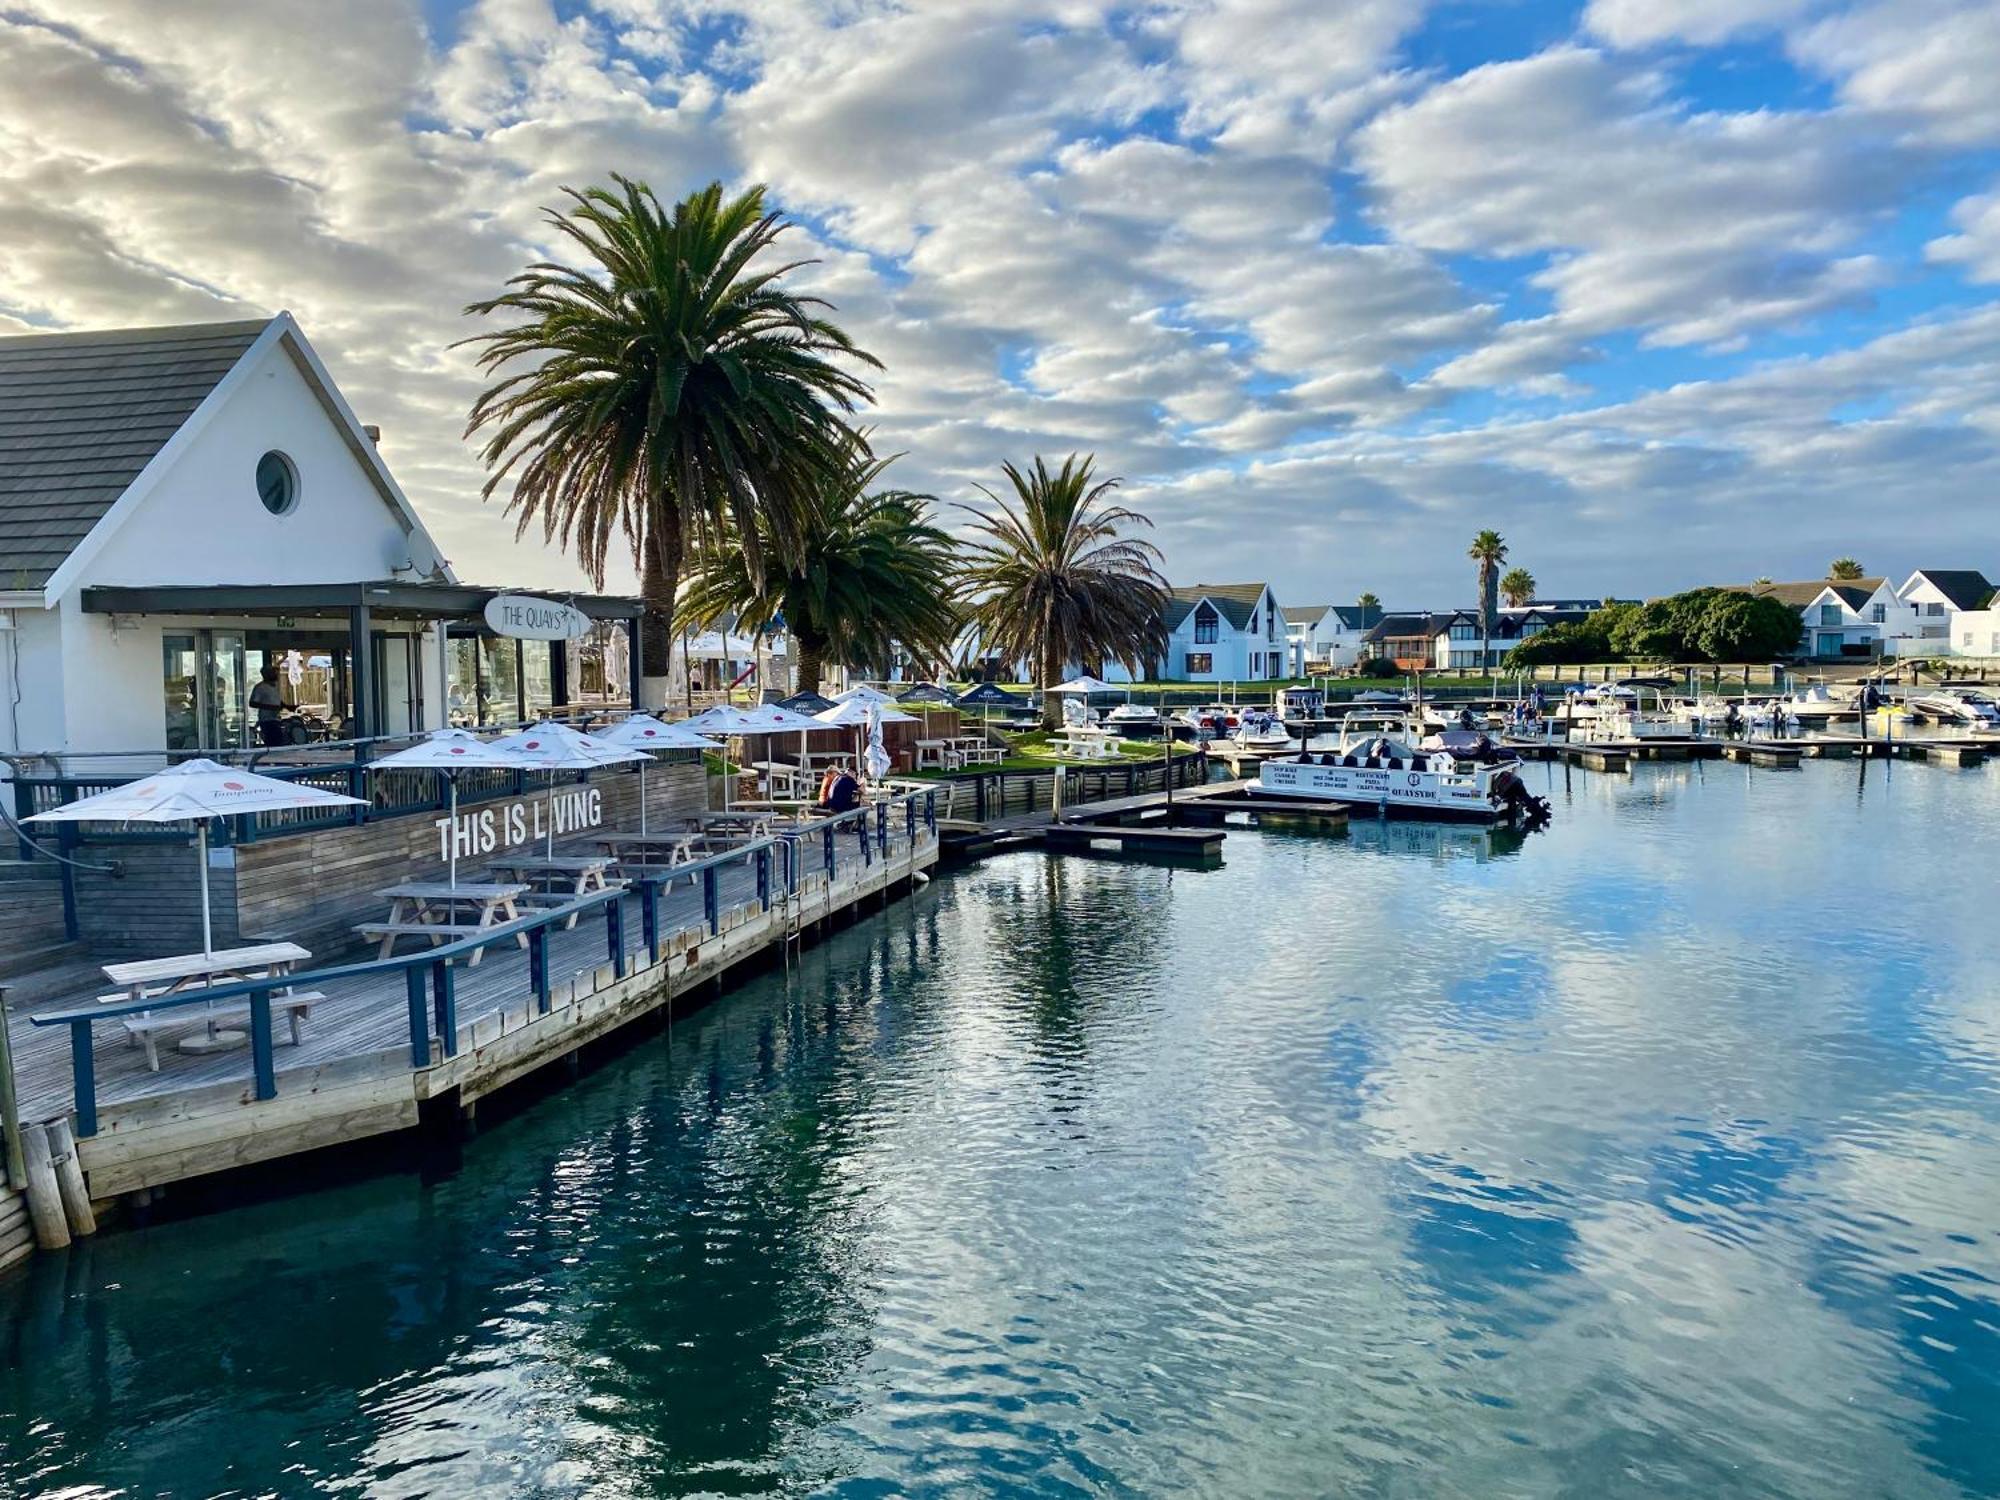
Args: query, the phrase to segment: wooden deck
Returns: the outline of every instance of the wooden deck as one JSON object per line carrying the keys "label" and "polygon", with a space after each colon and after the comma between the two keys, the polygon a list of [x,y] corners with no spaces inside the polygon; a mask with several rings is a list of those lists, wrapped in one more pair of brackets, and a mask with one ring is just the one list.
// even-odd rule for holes
{"label": "wooden deck", "polygon": [[[889,850],[864,863],[854,842],[843,842],[832,879],[827,878],[818,839],[804,839],[799,894],[775,893],[769,910],[757,901],[755,868],[748,856],[718,868],[718,930],[710,931],[698,885],[682,879],[660,895],[659,963],[645,947],[638,896],[622,895],[624,976],[613,970],[603,910],[586,910],[574,930],[548,930],[551,1003],[546,1013],[535,1002],[526,953],[511,941],[492,944],[479,966],[455,965],[456,1047],[433,1036],[430,1066],[412,1067],[408,988],[403,970],[301,984],[326,994],[312,1008],[302,1043],[275,1046],[276,1097],[256,1100],[250,1047],[198,1056],[177,1052],[172,1034],[161,1039],[161,1067],[154,1073],[114,1018],[92,1028],[99,1129],[78,1144],[93,1199],[415,1125],[422,1101],[448,1094],[466,1102],[502,1086],[696,987],[783,938],[901,883],[937,860],[937,839],[918,820],[914,842],[892,818]],[[69,1027],[30,1025],[28,1015],[82,1007],[107,988],[97,965],[77,961],[12,982],[7,1008],[23,1120],[68,1116],[73,1104]],[[201,1032],[192,1010],[187,1035]]]}

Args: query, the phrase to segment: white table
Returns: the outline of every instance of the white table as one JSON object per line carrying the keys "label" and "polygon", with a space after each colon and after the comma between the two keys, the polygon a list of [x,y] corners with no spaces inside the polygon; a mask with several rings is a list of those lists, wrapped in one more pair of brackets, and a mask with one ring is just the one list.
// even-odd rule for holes
{"label": "white table", "polygon": [[[534,887],[537,892],[567,901],[610,889],[609,871],[617,862],[611,854],[597,856],[581,855],[555,856],[517,856],[494,861],[488,870],[506,879]],[[563,924],[566,931],[575,928],[579,913],[572,912]]]}
{"label": "white table", "polygon": [[[356,931],[380,940],[380,959],[390,958],[397,938],[405,936],[427,937],[434,947],[459,937],[469,936],[518,919],[517,902],[533,888],[522,882],[406,882],[380,890],[379,894],[391,901],[390,913],[384,922],[358,925]],[[479,964],[485,948],[473,951],[467,966]],[[515,934],[519,947],[529,946],[526,933]]]}
{"label": "white table", "polygon": [[[122,991],[97,998],[103,1003],[156,999],[185,994],[235,981],[287,975],[296,964],[310,960],[311,951],[288,941],[217,950],[207,953],[105,964],[100,971]],[[217,1012],[211,1003],[198,1012],[173,1011],[157,1017],[150,1010],[124,1018],[129,1041],[145,1047],[151,1070],[158,1071],[157,1032],[182,1025],[202,1025],[203,1036],[182,1039],[177,1050],[204,1053],[243,1045],[248,1037],[241,1031],[222,1029],[220,1022],[247,1019],[247,1004]],[[296,995],[286,986],[273,994],[273,1007],[288,1012],[293,1043],[300,1041],[300,1026],[312,1000],[322,997]]]}

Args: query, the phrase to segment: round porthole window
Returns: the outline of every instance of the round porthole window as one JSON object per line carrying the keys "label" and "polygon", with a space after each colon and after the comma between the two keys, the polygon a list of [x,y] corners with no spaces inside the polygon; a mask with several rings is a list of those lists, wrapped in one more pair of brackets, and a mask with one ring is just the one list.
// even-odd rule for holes
{"label": "round porthole window", "polygon": [[276,517],[288,514],[297,504],[299,484],[297,472],[290,459],[279,451],[266,452],[259,460],[256,469],[256,481],[259,497],[265,509]]}

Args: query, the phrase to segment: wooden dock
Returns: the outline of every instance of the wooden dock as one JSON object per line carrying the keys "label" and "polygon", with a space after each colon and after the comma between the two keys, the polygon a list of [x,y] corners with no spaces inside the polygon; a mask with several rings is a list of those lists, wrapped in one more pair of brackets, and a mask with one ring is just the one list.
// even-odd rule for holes
{"label": "wooden dock", "polygon": [[751,849],[717,859],[713,881],[695,874],[658,892],[650,923],[640,894],[629,891],[600,898],[571,929],[551,920],[528,952],[509,941],[490,946],[477,967],[437,962],[421,949],[403,966],[326,980],[306,972],[297,981],[320,992],[300,1043],[185,1056],[167,1046],[154,1073],[113,1016],[87,1026],[92,1108],[84,1110],[75,1094],[74,1025],[30,1026],[22,1012],[74,1014],[103,983],[90,966],[71,965],[19,983],[8,1009],[23,1120],[74,1120],[90,1198],[101,1202],[226,1170],[400,1131],[469,1109],[478,1100],[642,1019],[668,1016],[706,1001],[729,970],[825,930],[829,923],[905,888],[938,861],[938,838],[925,819],[899,810],[843,832],[834,864],[824,861],[832,839],[798,838],[796,890],[773,878],[774,860]]}

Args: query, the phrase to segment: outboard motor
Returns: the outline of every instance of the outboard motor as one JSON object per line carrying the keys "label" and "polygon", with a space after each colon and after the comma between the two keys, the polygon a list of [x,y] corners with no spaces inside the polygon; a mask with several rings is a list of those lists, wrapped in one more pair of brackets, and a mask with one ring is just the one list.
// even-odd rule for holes
{"label": "outboard motor", "polygon": [[1552,816],[1552,808],[1548,801],[1529,792],[1517,776],[1511,772],[1500,772],[1493,778],[1493,789],[1502,800],[1508,819],[1521,821],[1527,828],[1533,829],[1545,826]]}

